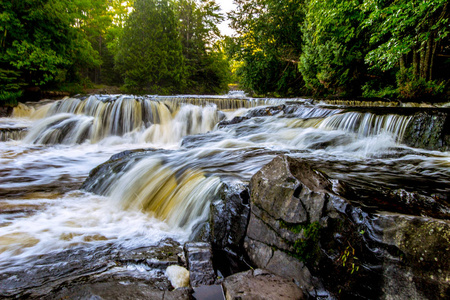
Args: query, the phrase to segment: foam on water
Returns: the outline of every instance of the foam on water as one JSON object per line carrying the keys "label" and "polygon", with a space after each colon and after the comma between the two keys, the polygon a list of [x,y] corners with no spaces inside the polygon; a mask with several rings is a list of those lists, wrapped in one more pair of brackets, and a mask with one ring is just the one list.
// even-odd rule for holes
{"label": "foam on water", "polygon": [[[250,107],[260,104],[279,104],[279,101],[257,100],[253,103],[239,99],[226,100],[219,98],[206,101],[198,97],[159,98],[120,96],[111,97],[90,97],[86,99],[66,99],[29,111],[20,106],[16,115],[24,116],[41,118],[30,126],[30,119],[8,119],[1,122],[13,124],[20,122],[31,127],[27,137],[22,141],[0,142],[0,197],[0,209],[5,212],[0,219],[0,266],[26,267],[34,257],[77,247],[88,247],[94,245],[109,245],[113,247],[132,247],[149,246],[168,236],[180,242],[187,240],[194,226],[207,219],[210,202],[216,199],[224,178],[248,181],[261,167],[279,153],[286,153],[307,159],[338,179],[352,179],[365,185],[368,181],[395,187],[395,181],[406,174],[427,188],[435,182],[439,190],[447,189],[450,176],[450,153],[414,149],[401,144],[401,136],[410,119],[394,115],[377,115],[366,113],[345,113],[342,109],[302,106],[286,115],[255,117],[236,124],[218,127],[218,121],[245,115]],[[146,148],[167,150],[145,152],[139,159],[127,161],[119,168],[103,175],[96,183],[100,196],[78,191],[91,170],[121,151]],[[185,146],[181,146],[182,139],[189,135]]]}
{"label": "foam on water", "polygon": [[103,197],[86,193],[74,192],[68,194],[61,198],[52,200],[44,199],[39,200],[40,203],[46,203],[46,207],[30,216],[16,219],[13,223],[0,227],[0,264],[9,263],[14,260],[18,263],[22,263],[33,256],[84,245],[112,243],[126,247],[135,247],[152,245],[167,237],[182,241],[186,239],[188,234],[180,229],[172,228],[166,223],[154,218],[150,215],[140,211],[126,211],[114,205]]}

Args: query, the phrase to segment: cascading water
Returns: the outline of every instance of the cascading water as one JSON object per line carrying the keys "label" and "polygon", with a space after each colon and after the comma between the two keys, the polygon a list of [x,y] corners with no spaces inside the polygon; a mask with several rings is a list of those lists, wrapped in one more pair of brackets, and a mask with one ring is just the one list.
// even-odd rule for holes
{"label": "cascading water", "polygon": [[387,115],[376,115],[369,113],[350,112],[335,115],[325,119],[317,126],[321,129],[334,130],[342,130],[356,133],[362,137],[375,136],[384,133],[391,134],[396,140],[401,141],[407,126],[413,116]]}
{"label": "cascading water", "polygon": [[[0,296],[19,297],[35,289],[34,280],[26,282],[16,279],[34,266],[37,259],[49,258],[42,273],[42,284],[63,281],[66,275],[59,271],[61,262],[52,256],[80,254],[86,261],[100,249],[120,252],[156,244],[168,237],[180,242],[188,240],[194,229],[208,218],[210,204],[219,199],[223,184],[236,181],[246,183],[262,166],[281,153],[304,158],[317,167],[357,188],[374,189],[381,187],[389,189],[401,188],[429,195],[450,193],[450,155],[446,152],[435,152],[408,147],[402,144],[402,137],[415,116],[394,114],[348,111],[343,108],[316,106],[302,100],[270,99],[241,99],[221,97],[137,97],[116,95],[66,99],[31,108],[20,106],[13,118],[4,118],[0,123],[27,133],[26,138],[11,136],[0,145]],[[275,109],[256,107],[260,105],[278,105]],[[77,272],[84,274],[82,266]]]}

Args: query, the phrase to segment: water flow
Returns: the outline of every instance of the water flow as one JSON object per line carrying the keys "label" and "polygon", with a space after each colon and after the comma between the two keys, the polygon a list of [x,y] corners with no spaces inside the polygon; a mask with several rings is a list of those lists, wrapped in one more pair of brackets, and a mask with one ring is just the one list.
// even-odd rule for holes
{"label": "water flow", "polygon": [[188,168],[187,162],[179,163],[176,165],[164,165],[160,159],[151,157],[138,162],[125,169],[123,174],[112,184],[108,179],[104,186],[108,187],[101,193],[111,196],[113,202],[118,203],[122,208],[127,209],[147,212],[155,217],[165,221],[172,227],[191,227],[194,225],[193,221],[204,218],[208,211],[209,204],[217,194],[221,184],[219,178],[214,176],[206,177],[204,173],[198,170],[192,170]]}
{"label": "water flow", "polygon": [[[306,105],[288,107],[277,115],[259,116],[245,108],[256,104],[239,99],[204,101],[199,98],[166,97],[93,96],[85,99],[68,99],[48,104],[29,114],[29,119],[46,115],[30,125],[30,120],[8,118],[2,122],[12,128],[18,128],[20,123],[30,127],[28,135],[23,141],[0,142],[0,270],[25,270],[32,267],[37,255],[50,256],[67,250],[86,249],[86,253],[94,253],[93,247],[103,245],[109,249],[138,248],[154,244],[167,236],[181,242],[188,240],[193,227],[208,218],[210,202],[218,200],[223,183],[234,182],[247,183],[253,174],[277,155],[288,154],[305,159],[334,178],[342,179],[364,188],[405,189],[431,195],[435,193],[449,194],[450,181],[450,154],[410,148],[401,144],[401,138],[412,117],[350,112],[337,109]],[[238,115],[255,117],[241,118],[227,125],[216,126],[224,117],[228,120]],[[80,191],[80,187],[91,169],[92,177],[85,186],[86,191]],[[108,164],[102,164],[113,155],[126,150],[126,154],[115,156]],[[234,107],[239,110],[221,112]],[[195,101],[200,101],[202,106],[195,105]],[[52,266],[57,266],[60,262],[56,260]]]}
{"label": "water flow", "polygon": [[136,98],[125,96],[104,99],[91,96],[85,99],[70,98],[47,105],[37,110],[34,115],[46,115],[46,117],[37,122],[25,139],[25,143],[44,144],[74,144],[86,142],[95,143],[113,136],[130,138],[135,142],[151,142],[157,144],[177,144],[185,135],[204,133],[213,129],[216,123],[225,116],[219,112],[214,104],[201,107],[188,104],[176,103],[172,98],[170,105],[158,99],[148,98]]}
{"label": "water flow", "polygon": [[318,126],[320,129],[333,130],[342,130],[356,133],[361,137],[375,136],[384,133],[391,134],[396,141],[401,141],[408,125],[412,118],[412,116],[388,115],[375,115],[371,113],[348,112],[331,116],[323,120]]}

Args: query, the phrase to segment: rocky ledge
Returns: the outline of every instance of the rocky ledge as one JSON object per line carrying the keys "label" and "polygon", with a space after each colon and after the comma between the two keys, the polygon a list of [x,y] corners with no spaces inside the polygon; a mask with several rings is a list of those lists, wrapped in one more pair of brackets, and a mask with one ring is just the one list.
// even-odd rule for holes
{"label": "rocky ledge", "polygon": [[[365,212],[363,203],[351,202],[344,197],[347,188],[339,182],[330,180],[326,175],[312,168],[304,161],[287,156],[278,156],[252,177],[250,184],[250,211],[245,232],[234,232],[233,236],[241,237],[240,242],[211,230],[214,245],[239,252],[239,247],[248,258],[253,266],[267,270],[274,274],[295,282],[306,294],[315,298],[366,299],[450,299],[450,223],[446,220],[382,211]],[[220,223],[227,228],[239,228],[228,223],[232,220],[246,223],[245,212],[248,205],[241,201],[241,209],[232,208],[238,214]],[[218,218],[212,209],[211,228],[219,228]],[[236,192],[226,205],[235,206],[240,194]],[[229,213],[229,209],[222,209],[222,213]]]}

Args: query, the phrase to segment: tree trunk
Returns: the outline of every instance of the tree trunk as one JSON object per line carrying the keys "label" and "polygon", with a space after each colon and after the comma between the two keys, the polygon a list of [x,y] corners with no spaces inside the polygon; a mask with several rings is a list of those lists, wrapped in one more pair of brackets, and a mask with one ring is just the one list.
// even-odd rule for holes
{"label": "tree trunk", "polygon": [[417,49],[414,49],[413,52],[413,74],[416,79],[419,76],[420,72],[420,54]]}
{"label": "tree trunk", "polygon": [[429,80],[432,80],[433,78],[433,70],[434,62],[436,51],[438,44],[439,43],[435,42],[433,43],[433,47],[431,55],[429,71]]}
{"label": "tree trunk", "polygon": [[430,81],[430,66],[431,54],[433,46],[433,39],[434,35],[432,34],[431,34],[428,39],[426,43],[426,47],[425,51],[422,51],[423,55],[423,60],[421,64],[421,70],[422,68],[421,77],[428,81],[429,79]]}
{"label": "tree trunk", "polygon": [[401,55],[400,60],[400,71],[402,75],[405,71],[406,67],[406,59],[405,55]]}

